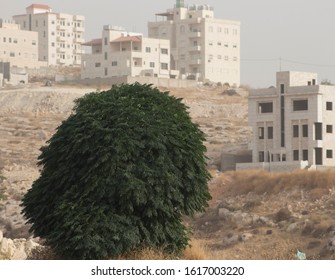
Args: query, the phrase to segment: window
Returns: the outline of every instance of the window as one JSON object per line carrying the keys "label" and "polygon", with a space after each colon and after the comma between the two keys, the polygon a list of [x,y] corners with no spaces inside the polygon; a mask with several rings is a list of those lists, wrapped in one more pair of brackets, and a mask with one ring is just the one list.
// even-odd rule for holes
{"label": "window", "polygon": [[217,45],[220,46],[223,44],[221,42],[217,42]]}
{"label": "window", "polygon": [[217,32],[221,33],[222,31],[222,27],[217,27]]}
{"label": "window", "polygon": [[228,61],[229,59],[228,55],[227,57],[226,55],[224,58],[225,61]]}
{"label": "window", "polygon": [[32,42],[32,45],[36,45],[36,41],[34,39]]}
{"label": "window", "polygon": [[155,67],[155,63],[154,62],[150,62],[150,67],[153,68]]}
{"label": "window", "polygon": [[108,38],[106,37],[104,37],[104,45],[107,45],[108,41]]}
{"label": "window", "polygon": [[304,137],[308,137],[308,126],[309,125],[305,124],[303,125],[302,126],[302,136]]}
{"label": "window", "polygon": [[6,37],[4,37],[3,40],[4,43],[6,43]]}
{"label": "window", "polygon": [[258,130],[258,138],[260,139],[264,139],[264,127],[259,127]]}
{"label": "window", "polygon": [[95,67],[101,67],[101,63],[97,63],[99,62],[95,63]]}
{"label": "window", "polygon": [[285,162],[286,160],[286,154],[282,154],[282,161]]}
{"label": "window", "polygon": [[237,57],[233,57],[233,61],[237,61]]}
{"label": "window", "polygon": [[161,54],[168,54],[168,49],[164,48],[161,49]]}
{"label": "window", "polygon": [[299,126],[297,125],[293,125],[293,136],[294,138],[299,137]]}
{"label": "window", "polygon": [[168,63],[161,63],[161,69],[168,70]]}
{"label": "window", "polygon": [[327,125],[326,128],[326,132],[329,133],[333,133],[333,126],[331,125]]}
{"label": "window", "polygon": [[273,139],[273,127],[268,127],[267,130],[268,139]]}
{"label": "window", "polygon": [[259,154],[259,162],[264,162],[265,158],[264,157],[264,151],[260,151]]}
{"label": "window", "polygon": [[53,41],[51,44],[52,47],[55,47],[55,43]]}
{"label": "window", "polygon": [[111,65],[114,67],[117,66],[117,61],[112,61]]}
{"label": "window", "polygon": [[104,69],[105,75],[106,77],[108,74],[108,68],[106,68]]}
{"label": "window", "polygon": [[17,44],[18,42],[18,41],[15,37],[13,40],[13,43]]}
{"label": "window", "polygon": [[284,92],[285,88],[284,84],[280,84],[280,93],[283,94]]}
{"label": "window", "polygon": [[326,110],[331,111],[333,110],[333,105],[332,107],[333,103],[331,102],[326,102]]}
{"label": "window", "polygon": [[272,113],[273,111],[273,102],[262,102],[264,103],[259,103],[259,113]]}
{"label": "window", "polygon": [[217,58],[221,60],[222,59],[222,55],[218,55]]}
{"label": "window", "polygon": [[151,48],[150,47],[146,47],[146,53],[151,53]]}
{"label": "window", "polygon": [[333,158],[333,150],[326,150],[326,157],[329,158]]}
{"label": "window", "polygon": [[107,60],[108,59],[108,55],[106,51],[104,54],[104,59]]}
{"label": "window", "polygon": [[308,159],[308,151],[309,150],[306,149],[302,150],[303,159],[301,160],[307,161]]}
{"label": "window", "polygon": [[10,52],[10,57],[15,57],[15,53],[14,52]]}
{"label": "window", "polygon": [[209,26],[209,30],[208,28],[209,32],[213,32],[213,26]]}
{"label": "window", "polygon": [[293,150],[293,160],[298,161],[299,159],[299,150]]}
{"label": "window", "polygon": [[306,99],[304,100],[293,100],[293,111],[304,111],[308,110],[308,100]]}
{"label": "window", "polygon": [[322,140],[322,123],[315,123],[315,140]]}
{"label": "window", "polygon": [[233,44],[233,48],[237,48],[237,44]]}

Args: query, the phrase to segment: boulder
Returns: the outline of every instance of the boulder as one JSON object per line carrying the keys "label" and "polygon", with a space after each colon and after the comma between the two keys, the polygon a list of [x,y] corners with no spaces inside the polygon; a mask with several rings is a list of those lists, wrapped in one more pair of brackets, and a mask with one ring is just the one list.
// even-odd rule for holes
{"label": "boulder", "polygon": [[299,230],[299,227],[298,223],[293,223],[289,225],[286,230],[288,232],[295,232]]}
{"label": "boulder", "polygon": [[229,246],[234,244],[238,242],[240,239],[239,235],[231,233],[230,233],[226,235],[223,240],[223,244],[226,246]]}
{"label": "boulder", "polygon": [[253,236],[253,234],[249,233],[242,233],[240,237],[242,241],[246,241],[252,238]]}
{"label": "boulder", "polygon": [[11,258],[13,260],[25,260],[27,257],[27,255],[25,251],[25,246],[26,240],[24,239],[16,239],[13,241],[15,248],[15,249]]}
{"label": "boulder", "polygon": [[14,254],[15,248],[15,246],[13,240],[7,238],[3,238],[0,245],[0,254],[5,256],[10,259],[11,259]]}
{"label": "boulder", "polygon": [[225,208],[219,208],[218,211],[218,216],[223,219],[226,220],[230,219],[231,215],[232,217],[232,212],[229,210]]}
{"label": "boulder", "polygon": [[292,216],[292,214],[290,210],[286,207],[284,208],[282,208],[276,213],[275,218],[276,222],[279,222],[289,220]]}

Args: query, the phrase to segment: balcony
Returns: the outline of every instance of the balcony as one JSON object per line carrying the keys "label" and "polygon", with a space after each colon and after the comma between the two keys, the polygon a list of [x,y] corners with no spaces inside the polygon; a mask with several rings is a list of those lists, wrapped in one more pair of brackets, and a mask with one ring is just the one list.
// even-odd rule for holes
{"label": "balcony", "polygon": [[73,41],[75,43],[84,43],[85,41],[85,39],[83,38],[74,38]]}
{"label": "balcony", "polygon": [[73,28],[74,33],[75,32],[78,32],[83,33],[85,31],[84,27],[80,26],[82,27],[77,27],[77,26]]}
{"label": "balcony", "polygon": [[200,65],[201,63],[201,59],[199,58],[193,58],[195,59],[191,59],[189,62],[190,65]]}
{"label": "balcony", "polygon": [[196,52],[201,51],[201,46],[199,45],[195,46],[191,46],[189,49],[190,52]]}
{"label": "balcony", "polygon": [[66,26],[61,25],[57,25],[57,30],[61,30],[65,31],[66,30]]}
{"label": "balcony", "polygon": [[189,33],[188,36],[190,38],[200,38],[201,36],[201,32],[197,31],[193,31]]}

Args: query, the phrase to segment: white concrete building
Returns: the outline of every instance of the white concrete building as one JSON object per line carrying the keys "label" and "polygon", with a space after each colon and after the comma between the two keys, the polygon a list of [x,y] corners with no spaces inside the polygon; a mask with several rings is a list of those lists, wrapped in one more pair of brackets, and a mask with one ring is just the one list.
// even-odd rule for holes
{"label": "white concrete building", "polygon": [[0,20],[0,62],[9,62],[12,67],[26,68],[38,68],[45,64],[38,61],[38,33],[30,31],[20,30],[20,26],[13,21],[7,20]]}
{"label": "white concrete building", "polygon": [[182,0],[177,1],[175,7],[164,12],[156,14],[156,22],[148,22],[148,31],[149,37],[156,38],[166,39],[170,40],[171,46],[171,69],[179,70],[182,78],[193,79],[205,82],[208,81],[215,82],[228,83],[231,85],[240,85],[240,22],[230,20],[216,19],[214,16],[214,9],[208,5],[195,5],[187,7]]}
{"label": "white concrete building", "polygon": [[53,13],[51,8],[47,5],[33,4],[26,8],[26,14],[13,16],[13,19],[20,25],[22,30],[36,31],[38,34],[38,57],[40,61],[44,61],[49,65],[80,65],[83,52],[81,44],[84,42],[84,16],[64,14],[62,13]]}
{"label": "white concrete building", "polygon": [[277,77],[276,88],[259,89],[250,92],[249,99],[249,124],[253,129],[253,136],[251,146],[253,157],[253,163],[249,164],[238,164],[236,169],[262,168],[268,170],[291,170],[295,168],[318,169],[326,167],[335,167],[335,86],[323,85],[317,85],[317,74],[313,73],[295,72],[288,71],[286,72],[278,72]]}
{"label": "white concrete building", "polygon": [[[91,48],[91,53],[83,55],[81,74],[81,79],[90,78],[103,78],[127,76],[135,77],[138,76],[146,76],[162,78],[170,78],[171,74],[170,69],[170,45],[169,40],[145,38],[141,33],[132,33],[126,32],[123,28],[119,27],[106,25],[103,29],[102,34],[102,38],[91,40],[83,45]],[[179,72],[171,73],[177,75]]]}

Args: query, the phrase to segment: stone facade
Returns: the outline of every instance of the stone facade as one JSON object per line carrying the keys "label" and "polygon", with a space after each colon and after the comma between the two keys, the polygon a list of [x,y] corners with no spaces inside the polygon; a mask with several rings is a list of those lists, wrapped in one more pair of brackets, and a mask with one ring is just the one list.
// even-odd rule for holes
{"label": "stone facade", "polygon": [[46,5],[34,4],[26,8],[26,14],[13,16],[13,19],[20,25],[22,30],[34,31],[38,33],[38,59],[45,62],[49,65],[75,65],[79,66],[81,63],[81,58],[83,51],[81,44],[84,43],[84,16],[76,15],[72,15],[61,13],[54,13],[50,7]]}
{"label": "stone facade", "polygon": [[[250,146],[253,153],[253,162],[256,165],[249,164],[250,169],[264,163],[269,163],[273,166],[291,165],[301,161],[306,162],[297,165],[302,167],[319,169],[323,167],[335,167],[335,86],[323,85],[318,85],[317,80],[317,74],[300,72],[285,71],[277,73],[277,77],[276,88],[260,89],[251,91],[249,95],[249,124],[253,129],[253,137]],[[237,168],[239,169],[244,168],[242,163]],[[284,164],[277,164],[279,162]]]}
{"label": "stone facade", "polygon": [[186,7],[183,2],[178,1],[174,9],[170,9],[163,13],[156,14],[156,22],[148,22],[148,31],[149,37],[156,38],[166,39],[170,40],[171,48],[171,69],[175,69],[179,71],[182,78],[192,79],[204,82],[215,82],[228,83],[236,86],[240,86],[240,22],[236,21],[219,19],[214,18],[214,9],[208,5],[195,5]]}
{"label": "stone facade", "polygon": [[120,27],[106,25],[103,29],[101,38],[92,40],[83,44],[91,49],[91,53],[83,56],[81,75],[82,79],[91,78],[98,78],[121,77],[127,76],[132,77],[144,76],[145,77],[170,78],[174,73],[170,71],[170,45],[168,40],[146,38],[141,34],[128,32]]}
{"label": "stone facade", "polygon": [[41,66],[46,65],[38,60],[38,33],[31,31],[21,30],[19,25],[12,21],[0,20],[0,62],[9,62],[11,66],[23,68],[23,67],[32,68],[38,68]]}

